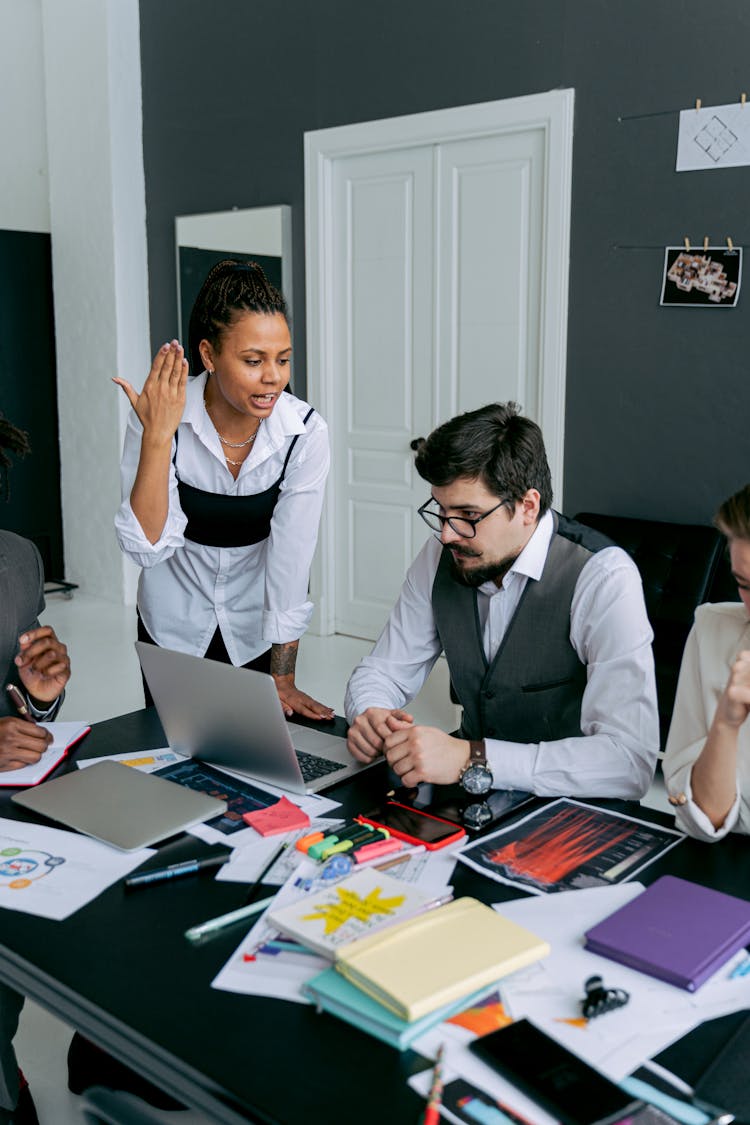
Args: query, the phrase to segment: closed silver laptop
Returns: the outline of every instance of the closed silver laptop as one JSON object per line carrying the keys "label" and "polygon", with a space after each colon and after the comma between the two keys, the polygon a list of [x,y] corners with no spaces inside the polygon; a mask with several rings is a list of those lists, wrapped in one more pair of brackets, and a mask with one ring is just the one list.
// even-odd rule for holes
{"label": "closed silver laptop", "polygon": [[150,845],[226,812],[226,802],[116,762],[104,761],[48,781],[14,795],[12,800],[23,807],[125,851],[132,851]]}
{"label": "closed silver laptop", "polygon": [[273,676],[135,641],[141,665],[171,749],[296,793],[317,792],[367,768],[356,762],[348,752],[345,739],[329,733],[286,722]]}

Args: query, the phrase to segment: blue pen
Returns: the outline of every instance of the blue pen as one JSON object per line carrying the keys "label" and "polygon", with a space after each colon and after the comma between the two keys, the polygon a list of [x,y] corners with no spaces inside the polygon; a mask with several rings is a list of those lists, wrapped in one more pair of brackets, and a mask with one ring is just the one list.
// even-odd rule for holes
{"label": "blue pen", "polygon": [[733,979],[746,976],[746,975],[750,974],[750,956],[746,956],[743,960],[736,965],[729,975],[729,979]]}
{"label": "blue pen", "polygon": [[124,884],[127,889],[131,889],[203,872],[209,871],[221,866],[229,860],[231,853],[225,852],[219,855],[207,856],[202,858],[175,863],[163,868],[155,869],[128,877]]}
{"label": "blue pen", "polygon": [[631,1076],[623,1079],[617,1084],[625,1091],[632,1096],[653,1105],[662,1110],[684,1125],[710,1125],[712,1119],[710,1114],[702,1110],[695,1105],[664,1093],[641,1080]]}

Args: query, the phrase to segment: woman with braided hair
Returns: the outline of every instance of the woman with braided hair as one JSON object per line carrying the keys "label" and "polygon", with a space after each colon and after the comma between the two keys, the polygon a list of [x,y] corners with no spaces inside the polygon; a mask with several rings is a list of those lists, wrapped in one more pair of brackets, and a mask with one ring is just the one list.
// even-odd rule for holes
{"label": "woman with braided hair", "polygon": [[189,325],[189,356],[195,375],[190,379],[183,347],[175,340],[159,348],[140,394],[123,378],[114,379],[131,402],[121,467],[122,503],[116,518],[117,537],[123,552],[141,568],[138,595],[139,638],[168,648],[272,673],[286,715],[297,713],[315,719],[332,718],[332,710],[299,690],[294,682],[298,640],[308,626],[313,607],[308,598],[308,582],[330,459],[327,426],[312,407],[285,391],[290,376],[291,344],[286,302],[256,263],[226,259],[211,269],[196,299]]}

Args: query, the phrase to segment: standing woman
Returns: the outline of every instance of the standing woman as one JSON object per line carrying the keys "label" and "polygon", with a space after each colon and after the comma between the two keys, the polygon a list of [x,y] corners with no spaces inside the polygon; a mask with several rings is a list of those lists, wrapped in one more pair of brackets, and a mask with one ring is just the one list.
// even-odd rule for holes
{"label": "standing woman", "polygon": [[285,300],[256,263],[225,260],[212,267],[198,295],[189,322],[190,361],[199,374],[189,380],[184,350],[176,340],[160,347],[140,395],[125,379],[114,379],[131,402],[121,466],[122,503],[116,518],[117,539],[126,555],[142,568],[138,592],[138,638],[169,648],[273,674],[284,711],[318,719],[332,718],[332,710],[299,690],[294,682],[297,647],[313,612],[307,589],[330,459],[327,425],[308,404],[285,392],[290,375],[291,343]]}
{"label": "standing woman", "polygon": [[712,842],[732,831],[750,833],[750,483],[723,503],[713,521],[727,539],[732,572],[737,585],[741,601],[700,605],[683,655],[673,715],[666,746],[663,770],[670,802],[676,807],[677,826],[697,838]]}

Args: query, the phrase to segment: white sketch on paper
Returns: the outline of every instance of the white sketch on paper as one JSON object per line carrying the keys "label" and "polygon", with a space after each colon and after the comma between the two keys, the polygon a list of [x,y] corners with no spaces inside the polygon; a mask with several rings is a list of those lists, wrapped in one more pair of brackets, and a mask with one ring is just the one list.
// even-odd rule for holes
{"label": "white sketch on paper", "polygon": [[750,165],[750,107],[737,102],[724,105],[697,109],[687,109],[680,112],[676,165],[676,172]]}
{"label": "white sketch on paper", "polygon": [[738,141],[738,136],[715,114],[700,130],[694,138],[695,143],[715,164],[727,159],[730,150]]}

